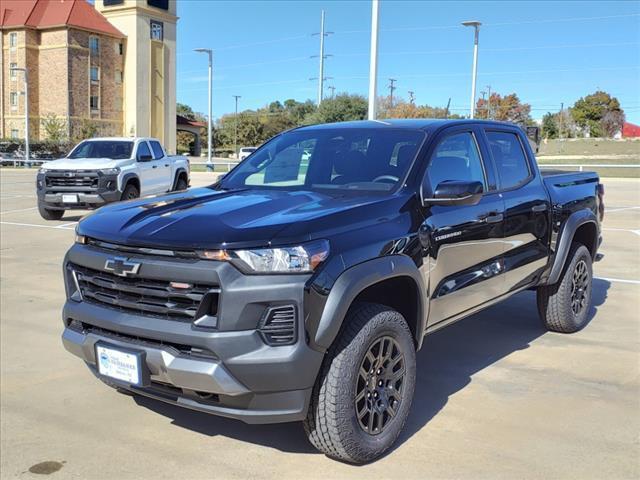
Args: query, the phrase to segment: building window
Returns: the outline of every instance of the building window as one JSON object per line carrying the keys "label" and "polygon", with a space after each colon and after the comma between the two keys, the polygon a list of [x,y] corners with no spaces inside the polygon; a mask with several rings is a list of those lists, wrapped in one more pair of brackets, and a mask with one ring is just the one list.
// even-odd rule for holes
{"label": "building window", "polygon": [[90,37],[89,42],[90,49],[92,54],[98,55],[99,53],[99,38],[97,37]]}
{"label": "building window", "polygon": [[163,23],[157,21],[151,20],[150,25],[150,38],[153,40],[157,40],[162,41],[163,39]]}
{"label": "building window", "polygon": [[124,53],[124,46],[123,42],[120,42],[117,44],[118,50],[119,55],[123,55]]}
{"label": "building window", "polygon": [[104,4],[105,7],[119,5],[124,3],[124,0],[104,0],[103,4]]}
{"label": "building window", "polygon": [[150,6],[165,10],[168,10],[169,6],[168,4],[168,0],[147,0],[147,4]]}
{"label": "building window", "polygon": [[17,33],[15,32],[11,32],[9,35],[9,45],[11,48],[15,48],[17,45]]}
{"label": "building window", "polygon": [[12,129],[11,132],[11,137],[12,139],[16,139],[19,138],[19,130],[17,129]]}
{"label": "building window", "polygon": [[10,105],[13,107],[17,107],[18,105],[18,93],[16,92],[11,92],[10,95]]}
{"label": "building window", "polygon": [[118,85],[119,84],[123,83],[123,72],[120,70],[116,70],[115,73],[115,81]]}
{"label": "building window", "polygon": [[17,71],[14,69],[17,68],[17,63],[10,63],[10,78],[12,79],[16,79],[17,77]]}
{"label": "building window", "polygon": [[92,111],[97,110],[99,110],[99,97],[97,96],[90,96],[90,107]]}
{"label": "building window", "polygon": [[90,69],[90,76],[91,82],[97,83],[98,81],[99,83],[99,67],[92,66]]}

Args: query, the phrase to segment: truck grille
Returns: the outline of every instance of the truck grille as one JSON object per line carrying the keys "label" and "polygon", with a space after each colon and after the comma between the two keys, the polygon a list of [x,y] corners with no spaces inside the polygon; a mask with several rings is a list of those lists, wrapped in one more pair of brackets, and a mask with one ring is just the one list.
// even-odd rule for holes
{"label": "truck grille", "polygon": [[62,170],[58,171],[48,171],[45,178],[47,187],[80,187],[97,188],[98,186],[99,178],[97,172],[67,171]]}
{"label": "truck grille", "polygon": [[[217,310],[219,290],[211,286],[194,284],[186,284],[186,288],[177,288],[171,285],[170,281],[155,280],[142,278],[125,278],[113,274],[76,265],[68,266],[75,274],[83,300],[123,311],[166,319],[190,322],[203,315],[217,316]],[[201,306],[207,311],[198,312]]]}

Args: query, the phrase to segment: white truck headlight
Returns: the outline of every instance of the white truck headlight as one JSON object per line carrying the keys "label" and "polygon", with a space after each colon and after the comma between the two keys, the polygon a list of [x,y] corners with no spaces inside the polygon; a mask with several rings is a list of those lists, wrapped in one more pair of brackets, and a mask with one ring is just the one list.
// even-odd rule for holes
{"label": "white truck headlight", "polygon": [[115,168],[102,169],[98,170],[99,174],[104,175],[118,175],[120,172],[120,168],[117,167]]}
{"label": "white truck headlight", "polygon": [[308,273],[314,271],[316,267],[328,257],[329,253],[329,242],[325,240],[320,240],[297,246],[241,250],[237,250],[229,252],[234,257],[240,260],[247,270],[256,273]]}

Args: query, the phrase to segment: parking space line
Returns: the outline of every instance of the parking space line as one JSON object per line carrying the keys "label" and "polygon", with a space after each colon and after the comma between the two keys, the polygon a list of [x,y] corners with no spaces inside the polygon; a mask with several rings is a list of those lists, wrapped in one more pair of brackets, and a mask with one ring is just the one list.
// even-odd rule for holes
{"label": "parking space line", "polygon": [[605,208],[605,213],[612,213],[622,211],[626,211],[636,209],[640,209],[640,206],[632,206],[630,207],[622,207],[609,209]]}
{"label": "parking space line", "polygon": [[74,225],[78,222],[73,222],[73,223],[54,226],[52,225],[44,225],[24,223],[1,221],[0,220],[0,224],[7,225],[28,227],[43,228],[55,229],[60,230],[60,229],[65,230],[74,230],[74,228],[70,228],[70,225]]}
{"label": "parking space line", "polygon": [[593,277],[596,279],[608,281],[614,283],[622,283],[635,284],[640,285],[640,280],[620,279],[605,277]]}
{"label": "parking space line", "polygon": [[637,235],[640,235],[640,229],[631,229],[613,228],[604,228],[601,230],[606,231],[613,231],[624,232],[633,233]]}
{"label": "parking space line", "polygon": [[0,212],[0,215],[4,214],[20,212],[26,211],[33,210],[37,209],[37,207],[28,207],[30,208],[26,208],[13,210],[4,211]]}

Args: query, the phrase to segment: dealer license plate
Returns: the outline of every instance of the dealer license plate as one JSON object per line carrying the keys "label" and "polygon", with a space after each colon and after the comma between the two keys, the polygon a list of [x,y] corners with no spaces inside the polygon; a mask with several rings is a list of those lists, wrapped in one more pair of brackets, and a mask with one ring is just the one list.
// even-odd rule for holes
{"label": "dealer license plate", "polygon": [[102,344],[96,344],[96,356],[99,374],[130,384],[137,385],[141,385],[142,381],[142,352],[133,352],[125,351]]}
{"label": "dealer license plate", "polygon": [[78,203],[78,196],[74,194],[64,194],[63,193],[62,198],[63,203]]}

